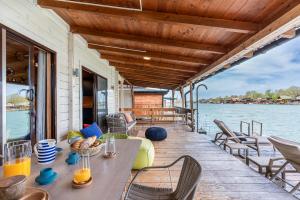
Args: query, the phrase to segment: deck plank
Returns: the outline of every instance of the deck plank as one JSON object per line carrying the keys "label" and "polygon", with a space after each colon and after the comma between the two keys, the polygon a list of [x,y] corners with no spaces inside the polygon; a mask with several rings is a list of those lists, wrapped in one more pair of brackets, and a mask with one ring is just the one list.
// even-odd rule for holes
{"label": "deck plank", "polygon": [[[154,165],[162,165],[169,164],[180,156],[185,154],[193,156],[201,165],[203,170],[200,183],[196,195],[195,199],[200,200],[256,200],[260,199],[269,200],[273,199],[276,200],[291,200],[296,198],[288,193],[277,185],[273,183],[247,166],[240,160],[224,151],[219,147],[211,142],[209,137],[190,132],[185,126],[178,124],[160,124],[159,126],[166,128],[168,133],[168,138],[160,142],[153,142],[155,149],[155,158]],[[175,188],[180,174],[181,166],[180,164],[171,168],[170,171],[166,170],[155,170],[149,171],[141,175],[137,180],[137,182],[144,185],[160,187],[171,187]],[[147,126],[137,127],[138,131],[138,136],[144,137],[144,132]],[[170,172],[172,179],[168,178]]]}

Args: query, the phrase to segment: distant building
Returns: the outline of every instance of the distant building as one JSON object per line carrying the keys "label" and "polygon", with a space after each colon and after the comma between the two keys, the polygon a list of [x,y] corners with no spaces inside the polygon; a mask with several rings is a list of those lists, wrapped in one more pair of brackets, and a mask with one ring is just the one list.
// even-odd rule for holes
{"label": "distant building", "polygon": [[290,103],[293,99],[291,96],[283,95],[281,96],[277,99],[277,102],[283,104]]}

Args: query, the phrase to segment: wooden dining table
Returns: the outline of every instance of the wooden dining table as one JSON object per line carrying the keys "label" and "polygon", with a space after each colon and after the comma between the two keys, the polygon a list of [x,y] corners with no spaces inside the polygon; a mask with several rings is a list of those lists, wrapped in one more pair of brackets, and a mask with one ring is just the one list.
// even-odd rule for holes
{"label": "wooden dining table", "polygon": [[[141,140],[135,139],[130,140],[124,139],[116,139],[116,147],[117,155],[113,158],[108,159],[103,157],[104,150],[103,148],[99,154],[90,157],[90,161],[92,177],[92,184],[87,187],[79,189],[72,188],[72,182],[74,171],[79,167],[75,165],[68,165],[65,161],[71,149],[65,140],[57,145],[63,148],[63,152],[58,154],[55,161],[48,165],[44,165],[38,164],[35,158],[32,159],[32,163],[31,174],[26,183],[28,187],[36,187],[44,190],[48,192],[51,200],[101,200],[121,200],[123,192],[131,174],[131,170],[141,143]],[[38,185],[35,181],[35,179],[39,174],[41,169],[50,167],[53,168],[54,171],[58,173],[58,177],[56,181],[50,185],[42,186]]]}

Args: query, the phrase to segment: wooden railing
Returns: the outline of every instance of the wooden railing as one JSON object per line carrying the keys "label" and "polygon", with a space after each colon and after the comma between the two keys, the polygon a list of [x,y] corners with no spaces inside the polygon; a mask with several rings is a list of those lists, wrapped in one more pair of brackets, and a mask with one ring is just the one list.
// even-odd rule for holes
{"label": "wooden railing", "polygon": [[[190,109],[178,107],[175,107],[176,111],[177,110],[176,112],[185,116],[185,122],[193,131],[195,128],[195,122],[194,118],[193,113],[196,113],[191,111],[193,110]],[[195,112],[195,109],[194,110]]]}
{"label": "wooden railing", "polygon": [[186,113],[182,112],[178,112],[181,111],[177,108],[124,108],[123,110],[126,112],[133,112],[140,123],[161,123],[180,122],[186,122]]}

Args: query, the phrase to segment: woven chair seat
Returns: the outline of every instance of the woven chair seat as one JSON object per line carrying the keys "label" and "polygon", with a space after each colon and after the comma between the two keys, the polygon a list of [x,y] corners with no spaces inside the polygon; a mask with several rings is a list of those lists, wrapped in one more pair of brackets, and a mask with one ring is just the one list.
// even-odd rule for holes
{"label": "woven chair seat", "polygon": [[167,200],[171,199],[172,191],[173,193],[172,189],[168,188],[158,188],[150,187],[142,185],[136,184],[132,184],[131,191],[127,199],[128,200],[132,200],[130,199],[137,200]]}

